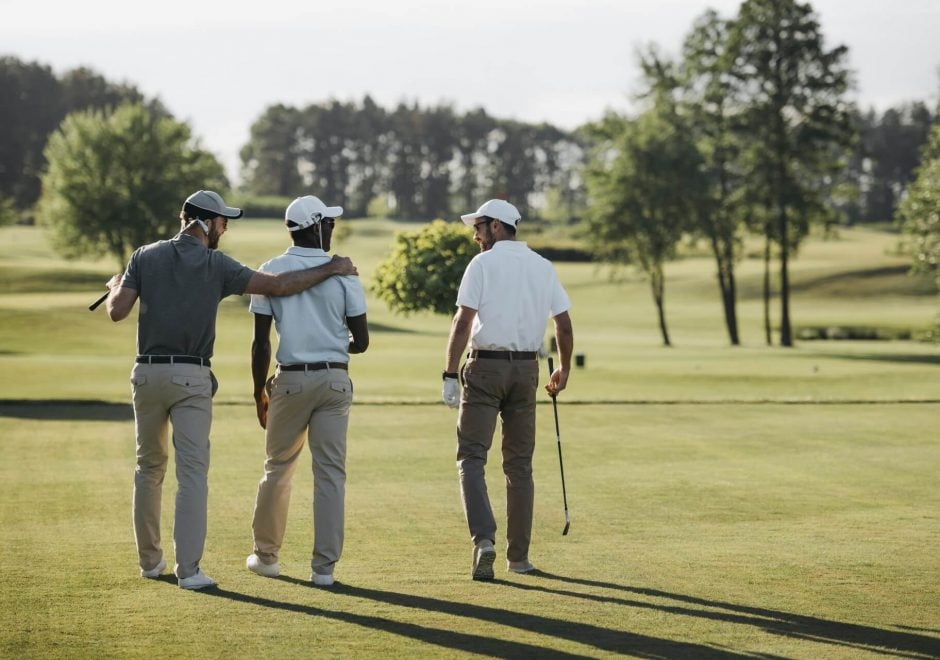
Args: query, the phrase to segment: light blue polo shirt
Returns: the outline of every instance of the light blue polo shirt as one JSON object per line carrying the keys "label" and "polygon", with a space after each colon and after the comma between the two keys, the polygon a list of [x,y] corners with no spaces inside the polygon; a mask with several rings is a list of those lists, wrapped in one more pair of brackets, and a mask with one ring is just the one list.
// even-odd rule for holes
{"label": "light blue polo shirt", "polygon": [[[359,278],[354,276],[333,276],[321,283],[295,295],[283,297],[271,297],[255,294],[251,296],[250,312],[273,316],[279,340],[276,359],[279,364],[293,364],[323,362],[348,362],[349,333],[345,319],[366,314],[365,294]],[[331,257],[321,249],[291,246],[285,253],[266,262],[258,269],[262,272],[277,273],[312,268],[329,262]]]}

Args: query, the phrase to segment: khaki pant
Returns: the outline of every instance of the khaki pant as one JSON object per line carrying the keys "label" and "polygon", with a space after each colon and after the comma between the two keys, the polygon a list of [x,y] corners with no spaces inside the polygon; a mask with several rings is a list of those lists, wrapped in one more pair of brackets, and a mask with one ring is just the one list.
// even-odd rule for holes
{"label": "khaki pant", "polygon": [[457,461],[464,510],[473,544],[485,539],[495,542],[496,524],[487,491],[485,472],[488,451],[491,447],[498,413],[502,422],[502,464],[507,490],[507,557],[509,561],[522,561],[528,558],[533,514],[534,488],[532,473],[532,461],[535,445],[535,405],[539,363],[535,360],[507,360],[479,358],[468,360],[462,371],[463,387],[457,426]]}
{"label": "khaki pant", "polygon": [[304,430],[312,453],[314,543],[311,568],[320,575],[331,574],[342,552],[344,536],[344,514],[346,439],[349,411],[352,400],[352,384],[346,370],[331,369],[316,371],[279,371],[269,383],[270,399],[266,435],[266,459],[264,465],[264,475],[259,484],[253,518],[254,551],[264,563],[276,563],[285,532],[291,491],[291,480],[304,443]]}
{"label": "khaki pant", "polygon": [[176,472],[178,486],[173,534],[176,563],[175,574],[182,579],[196,574],[204,549],[207,520],[208,475],[210,451],[209,436],[212,416],[211,395],[212,386],[208,367],[185,364],[135,364],[131,376],[136,432],[136,468],[134,478],[133,517],[140,567],[145,570],[153,569],[163,558],[160,528],[163,483],[168,461],[168,425],[172,422]]}

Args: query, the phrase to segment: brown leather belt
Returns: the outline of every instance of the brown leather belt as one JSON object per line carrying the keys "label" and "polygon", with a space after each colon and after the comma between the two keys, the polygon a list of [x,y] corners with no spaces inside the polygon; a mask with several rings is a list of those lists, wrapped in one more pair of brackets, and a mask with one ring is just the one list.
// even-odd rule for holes
{"label": "brown leather belt", "polygon": [[278,365],[278,369],[282,371],[313,371],[335,369],[348,370],[348,366],[346,363],[328,362],[320,362],[316,363],[295,364],[287,365]]}
{"label": "brown leather belt", "polygon": [[509,360],[533,360],[537,359],[537,352],[533,351],[505,351],[483,350],[471,350],[469,354],[470,358],[496,359]]}

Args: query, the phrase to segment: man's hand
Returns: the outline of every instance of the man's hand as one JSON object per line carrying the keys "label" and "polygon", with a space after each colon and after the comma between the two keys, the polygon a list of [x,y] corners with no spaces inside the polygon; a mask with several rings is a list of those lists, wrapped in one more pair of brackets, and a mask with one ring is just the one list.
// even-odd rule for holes
{"label": "man's hand", "polygon": [[337,255],[334,255],[330,262],[331,266],[335,275],[349,275],[358,276],[358,271],[350,258]]}
{"label": "man's hand", "polygon": [[256,411],[258,420],[262,429],[266,429],[268,407],[269,403],[269,398],[266,391],[262,390],[259,394],[255,393]]}
{"label": "man's hand", "polygon": [[545,387],[546,392],[553,398],[560,392],[565,389],[568,381],[569,371],[561,367],[559,367],[552,373],[548,382]]}
{"label": "man's hand", "polygon": [[451,408],[459,408],[460,392],[458,380],[456,377],[444,377],[443,382],[442,397],[442,401]]}
{"label": "man's hand", "polygon": [[119,273],[112,276],[106,284],[109,291],[113,289],[119,285],[123,277],[123,273]]}

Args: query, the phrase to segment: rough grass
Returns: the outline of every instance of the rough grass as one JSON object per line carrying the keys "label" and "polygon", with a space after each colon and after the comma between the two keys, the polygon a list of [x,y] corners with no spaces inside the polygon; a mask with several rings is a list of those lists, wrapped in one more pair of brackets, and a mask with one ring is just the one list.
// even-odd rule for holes
{"label": "rough grass", "polygon": [[[370,297],[373,345],[352,363],[356,390],[349,440],[346,546],[333,591],[308,587],[311,480],[306,452],[297,474],[280,580],[261,579],[243,568],[250,546],[250,516],[263,458],[263,439],[250,405],[249,318],[243,301],[222,303],[214,368],[221,381],[213,432],[209,535],[203,566],[221,585],[208,593],[181,592],[170,579],[146,582],[137,577],[130,514],[134,444],[127,380],[136,329],[85,310],[115,267],[107,261],[61,263],[34,228],[0,228],[0,271],[13,274],[0,289],[0,433],[5,449],[0,471],[0,523],[7,550],[0,554],[0,657],[461,657],[465,656],[822,657],[940,657],[940,489],[936,486],[940,449],[935,429],[940,407],[940,349],[915,342],[806,342],[791,350],[762,346],[760,298],[741,298],[743,347],[727,348],[710,259],[693,256],[669,266],[666,307],[677,348],[661,349],[647,284],[632,276],[616,283],[591,264],[561,264],[558,268],[573,300],[576,342],[588,365],[576,372],[559,405],[572,533],[560,536],[564,520],[551,408],[540,404],[536,513],[532,557],[543,573],[518,577],[499,570],[494,585],[469,581],[469,545],[460,508],[454,462],[454,413],[436,402],[448,319],[431,315],[397,318]],[[937,310],[937,298],[903,274],[889,234],[852,229],[833,242],[809,242],[794,263],[794,322],[806,325],[882,324],[906,329],[928,326]],[[254,266],[282,250],[287,238],[278,222],[233,222],[224,247]],[[357,220],[339,252],[353,255],[365,281],[386,251],[393,231],[413,224]],[[176,484],[169,474],[164,497],[164,541],[172,564],[172,503]],[[745,260],[739,270],[743,290],[760,284],[760,260]],[[496,511],[506,507],[495,453],[489,483]]]}

